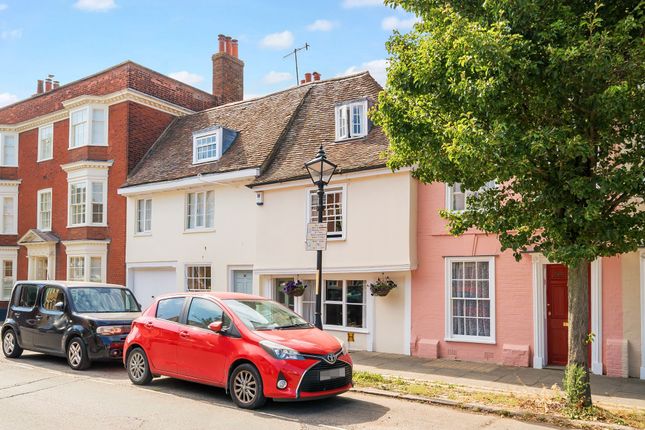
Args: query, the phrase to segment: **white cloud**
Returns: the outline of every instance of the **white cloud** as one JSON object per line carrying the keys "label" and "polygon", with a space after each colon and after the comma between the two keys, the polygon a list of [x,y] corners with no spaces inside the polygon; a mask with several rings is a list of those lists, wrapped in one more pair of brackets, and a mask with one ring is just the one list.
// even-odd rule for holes
{"label": "white cloud", "polygon": [[266,75],[264,76],[263,81],[266,84],[271,85],[286,81],[293,78],[292,77],[291,73],[287,72],[281,72],[271,71]]}
{"label": "white cloud", "polygon": [[291,47],[294,41],[294,36],[290,31],[286,30],[286,31],[275,33],[269,34],[261,40],[260,45],[265,48],[278,50],[281,49],[285,49]]}
{"label": "white cloud", "polygon": [[363,63],[359,66],[353,66],[347,69],[341,76],[353,74],[362,71],[366,70],[370,72],[371,76],[378,82],[382,85],[384,85],[386,80],[387,74],[387,70],[388,62],[384,58],[379,60],[374,60],[367,62]]}
{"label": "white cloud", "polygon": [[2,11],[6,10],[9,6],[7,4],[1,3],[0,6],[0,11]]}
{"label": "white cloud", "polygon": [[343,0],[342,6],[345,8],[370,7],[375,6],[383,6],[383,0]]}
{"label": "white cloud", "polygon": [[337,24],[339,23],[323,19],[318,19],[312,23],[307,26],[308,31],[321,31],[325,32],[330,31],[335,27],[339,25]]}
{"label": "white cloud", "polygon": [[167,75],[172,78],[180,81],[189,85],[196,85],[200,83],[204,80],[204,77],[200,75],[186,71],[177,71],[179,72],[174,72]]}
{"label": "white cloud", "polygon": [[77,9],[85,11],[98,12],[104,12],[108,11],[117,7],[115,0],[79,0],[73,5]]}
{"label": "white cloud", "polygon": [[22,37],[22,29],[15,29],[13,30],[4,30],[0,32],[0,39],[5,40],[13,40],[18,39]]}
{"label": "white cloud", "polygon": [[390,31],[395,29],[400,30],[408,30],[412,28],[414,24],[421,21],[418,17],[414,16],[407,19],[402,19],[395,16],[391,16],[383,19],[381,25],[384,30]]}
{"label": "white cloud", "polygon": [[0,93],[0,107],[8,105],[14,103],[18,101],[18,96],[10,93]]}

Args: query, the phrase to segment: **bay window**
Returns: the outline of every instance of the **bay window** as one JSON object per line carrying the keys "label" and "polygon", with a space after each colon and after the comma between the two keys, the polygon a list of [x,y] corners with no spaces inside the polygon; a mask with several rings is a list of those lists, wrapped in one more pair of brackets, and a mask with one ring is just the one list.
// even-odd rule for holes
{"label": "bay window", "polygon": [[38,162],[53,159],[53,124],[48,124],[50,125],[43,126],[38,129],[38,155],[37,160]]}
{"label": "bay window", "polygon": [[69,149],[85,146],[106,146],[108,138],[107,130],[108,110],[108,106],[88,106],[70,112],[70,126]]}
{"label": "bay window", "polygon": [[99,282],[105,282],[107,267],[107,247],[110,241],[90,240],[74,240],[63,242],[67,256],[67,280],[72,281]]}
{"label": "bay window", "polygon": [[198,192],[188,193],[186,196],[186,215],[185,226],[186,230],[190,230],[211,229],[214,224],[214,191],[204,191],[202,192]]}
{"label": "bay window", "polygon": [[[69,226],[75,226],[92,225],[105,226],[105,210],[107,203],[106,191],[107,185],[105,181],[98,181],[86,180],[82,181],[73,182],[69,184]],[[92,190],[88,195],[88,190]]]}
{"label": "bay window", "polygon": [[495,343],[495,292],[494,257],[470,257],[456,258],[446,258],[446,340],[486,343]]}

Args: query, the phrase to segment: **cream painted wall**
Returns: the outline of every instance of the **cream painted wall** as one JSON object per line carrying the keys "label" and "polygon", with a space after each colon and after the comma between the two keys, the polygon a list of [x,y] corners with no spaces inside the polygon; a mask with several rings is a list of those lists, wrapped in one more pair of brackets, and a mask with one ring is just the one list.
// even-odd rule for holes
{"label": "cream painted wall", "polygon": [[[228,291],[229,266],[252,265],[254,256],[256,215],[255,193],[242,183],[213,185],[190,189],[189,191],[214,190],[214,230],[205,232],[188,232],[184,230],[184,204],[187,191],[158,192],[153,194],[129,197],[127,207],[127,233],[126,264],[131,268],[143,263],[150,263],[177,262],[177,291],[185,290],[184,271],[185,265],[197,263],[212,263],[213,291]],[[152,198],[152,230],[150,235],[134,235],[135,223],[136,201],[141,198]]]}
{"label": "cream painted wall", "polygon": [[[346,186],[346,240],[330,240],[324,255],[324,267],[331,272],[345,272],[351,270],[366,271],[384,271],[409,270],[416,262],[416,248],[413,244],[415,218],[411,214],[411,210],[416,208],[416,185],[408,172],[333,181],[330,186]],[[254,269],[263,273],[270,273],[276,270],[311,271],[315,268],[315,255],[311,252],[305,252],[306,224],[308,220],[306,211],[309,186],[264,190],[264,205],[258,209],[257,226],[258,238]]]}
{"label": "cream painted wall", "polygon": [[622,282],[623,318],[623,336],[628,342],[628,368],[629,376],[634,377],[639,377],[640,373],[641,359],[641,324],[640,319],[641,315],[640,308],[640,272],[639,262],[640,256],[638,252],[634,252],[621,255]]}

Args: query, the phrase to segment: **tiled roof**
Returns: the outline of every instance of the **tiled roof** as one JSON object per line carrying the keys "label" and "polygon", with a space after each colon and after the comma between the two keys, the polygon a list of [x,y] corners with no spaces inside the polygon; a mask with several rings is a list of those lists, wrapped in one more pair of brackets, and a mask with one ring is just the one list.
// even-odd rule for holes
{"label": "tiled roof", "polygon": [[[303,164],[315,156],[319,146],[323,144],[330,160],[339,166],[339,173],[383,166],[386,162],[379,156],[388,146],[387,139],[379,128],[373,127],[366,137],[335,143],[335,103],[367,97],[375,102],[381,87],[367,72],[356,75],[315,82],[247,101],[228,104],[177,119],[153,146],[128,179],[125,186],[129,186],[177,179],[208,173],[218,173],[251,168],[260,168],[261,173],[252,185],[266,184],[307,177]],[[218,161],[193,165],[193,150],[192,133],[213,126],[221,126],[239,132],[237,138]]]}

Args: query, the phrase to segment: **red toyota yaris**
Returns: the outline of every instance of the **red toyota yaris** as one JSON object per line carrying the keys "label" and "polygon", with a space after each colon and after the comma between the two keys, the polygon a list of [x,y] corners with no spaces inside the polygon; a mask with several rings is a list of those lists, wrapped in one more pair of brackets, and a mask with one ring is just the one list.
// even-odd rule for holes
{"label": "red toyota yaris", "polygon": [[238,406],[250,409],[261,407],[268,397],[277,400],[300,400],[321,398],[341,394],[352,387],[352,361],[345,346],[336,338],[314,327],[292,311],[275,302],[262,297],[236,293],[182,293],[160,297],[134,322],[124,345],[124,363],[133,384],[142,385],[150,383],[153,377],[162,375],[216,386],[224,387]]}

